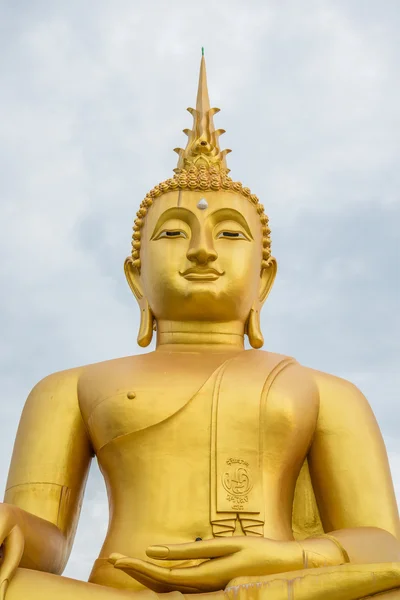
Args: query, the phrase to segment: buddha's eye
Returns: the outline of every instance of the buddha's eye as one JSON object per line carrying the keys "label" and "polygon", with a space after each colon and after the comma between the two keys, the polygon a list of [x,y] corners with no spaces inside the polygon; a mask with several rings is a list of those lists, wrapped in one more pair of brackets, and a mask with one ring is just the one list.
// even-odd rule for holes
{"label": "buddha's eye", "polygon": [[222,231],[218,233],[217,238],[218,239],[222,239],[220,238],[233,240],[236,239],[241,239],[248,240],[248,238],[241,232],[235,231]]}
{"label": "buddha's eye", "polygon": [[182,238],[186,239],[187,235],[184,231],[180,230],[164,230],[160,232],[160,233],[155,239],[157,240],[163,238]]}

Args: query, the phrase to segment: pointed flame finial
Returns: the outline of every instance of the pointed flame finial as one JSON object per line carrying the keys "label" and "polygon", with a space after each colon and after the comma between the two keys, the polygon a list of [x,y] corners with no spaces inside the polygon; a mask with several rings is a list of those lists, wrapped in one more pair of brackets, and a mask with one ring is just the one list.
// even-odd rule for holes
{"label": "pointed flame finial", "polygon": [[196,109],[190,108],[186,109],[192,114],[194,120],[192,130],[186,129],[183,131],[188,137],[188,142],[185,149],[177,148],[174,151],[178,153],[179,157],[177,168],[173,170],[178,173],[182,168],[187,169],[191,166],[204,166],[208,167],[212,166],[227,173],[229,170],[226,164],[226,154],[232,151],[228,149],[221,151],[219,145],[219,136],[226,132],[222,129],[215,130],[213,120],[213,116],[221,110],[217,108],[210,108],[204,53],[204,46],[202,50],[197,98]]}

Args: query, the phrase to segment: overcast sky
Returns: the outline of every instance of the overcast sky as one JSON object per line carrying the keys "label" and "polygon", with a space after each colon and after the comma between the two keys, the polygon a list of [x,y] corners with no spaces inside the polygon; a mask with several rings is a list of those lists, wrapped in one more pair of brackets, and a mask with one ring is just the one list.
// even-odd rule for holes
{"label": "overcast sky", "polygon": [[[398,0],[204,0],[195,3],[184,0],[67,0],[0,0],[0,226],[0,383],[1,395],[0,480],[4,486],[14,438],[23,403],[32,386],[49,372],[135,353],[138,312],[123,275],[123,260],[130,250],[131,226],[138,206],[148,189],[171,175],[177,159],[172,149],[186,142],[181,130],[191,125],[191,116],[184,110],[195,102],[201,46],[205,46],[211,103],[223,109],[215,123],[227,130],[222,144],[234,150],[228,158],[233,178],[241,181],[260,197],[271,220],[273,251],[280,267],[277,282],[264,310],[263,323],[267,349],[295,356],[301,363],[350,379],[367,395],[378,418],[387,445],[398,498],[400,494],[399,391],[400,328],[399,308],[400,144],[400,4]],[[108,512],[102,477],[95,465],[89,481],[80,526],[66,575],[86,579],[106,531]]]}

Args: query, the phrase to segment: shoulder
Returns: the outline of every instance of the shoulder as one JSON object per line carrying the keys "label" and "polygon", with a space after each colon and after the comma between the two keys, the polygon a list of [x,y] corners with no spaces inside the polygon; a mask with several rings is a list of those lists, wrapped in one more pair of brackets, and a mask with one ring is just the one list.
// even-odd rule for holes
{"label": "shoulder", "polygon": [[77,401],[79,396],[80,391],[90,384],[95,385],[105,379],[109,378],[113,373],[117,373],[122,370],[126,370],[135,366],[138,361],[143,360],[144,355],[139,355],[115,359],[59,371],[46,376],[37,383],[32,389],[27,400],[27,404],[40,402],[51,403],[58,403],[64,401],[70,404]]}
{"label": "shoulder", "polygon": [[270,378],[272,379],[274,389],[280,389],[283,393],[288,394],[293,397],[304,397],[304,396],[316,398],[318,395],[318,390],[316,381],[309,369],[305,368],[292,357],[286,355],[270,352],[257,350],[255,352],[259,353],[259,360],[270,366],[271,372]]}
{"label": "shoulder", "polygon": [[321,398],[327,403],[335,402],[338,409],[340,405],[352,406],[365,406],[369,404],[362,392],[350,381],[340,377],[306,367],[303,367],[316,383]]}
{"label": "shoulder", "polygon": [[275,381],[293,391],[296,386],[300,390],[307,389],[317,395],[324,406],[334,404],[337,411],[342,406],[350,407],[369,408],[369,403],[361,391],[351,382],[343,378],[302,365],[293,358],[280,354],[262,351],[256,351],[264,354],[264,361],[272,360],[279,364],[284,365]]}
{"label": "shoulder", "polygon": [[70,403],[77,399],[77,387],[80,375],[82,372],[83,367],[78,367],[53,373],[40,380],[32,389],[27,399],[26,408],[33,404],[59,404],[60,400],[64,399]]}
{"label": "shoulder", "polygon": [[22,412],[19,427],[19,432],[28,444],[31,435],[39,431],[49,433],[53,427],[59,427],[60,422],[64,423],[67,430],[68,425],[79,424],[80,418],[80,412],[77,392],[77,388],[79,377],[81,371],[78,367],[54,373],[47,376],[42,379],[33,387],[26,400]]}
{"label": "shoulder", "polygon": [[357,429],[361,424],[368,422],[373,429],[377,426],[373,412],[368,401],[364,395],[356,385],[346,379],[313,369],[307,368],[306,370],[316,383],[318,391],[320,407],[319,412],[319,428],[328,431],[331,429],[344,428]]}
{"label": "shoulder", "polygon": [[78,400],[82,416],[86,419],[96,405],[106,397],[113,394],[128,381],[132,384],[139,374],[149,369],[149,362],[154,354],[154,352],[118,358],[93,364],[84,367],[79,376],[78,386],[77,390],[78,394]]}
{"label": "shoulder", "polygon": [[148,361],[154,354],[153,352],[117,358],[91,364],[81,368],[78,380],[78,385],[79,391],[83,391],[88,386],[101,384],[111,378],[117,377],[122,374],[129,372],[133,372],[145,367]]}
{"label": "shoulder", "polygon": [[256,351],[261,353],[259,359],[272,367],[269,375],[266,380],[266,384],[268,391],[267,409],[281,414],[288,420],[294,423],[297,423],[299,427],[303,426],[305,422],[310,423],[315,423],[319,409],[319,395],[317,385],[311,373],[293,358],[285,355],[270,352]]}

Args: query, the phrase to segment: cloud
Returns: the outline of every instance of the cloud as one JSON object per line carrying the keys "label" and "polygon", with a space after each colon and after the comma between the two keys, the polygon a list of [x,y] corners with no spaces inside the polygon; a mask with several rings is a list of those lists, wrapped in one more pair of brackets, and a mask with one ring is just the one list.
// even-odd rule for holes
{"label": "cloud", "polygon": [[[49,372],[136,352],[137,310],[122,274],[122,262],[129,252],[132,221],[142,198],[154,184],[169,176],[177,160],[171,149],[185,142],[181,130],[192,122],[184,109],[195,102],[200,47],[205,45],[211,100],[222,109],[217,125],[226,129],[223,145],[234,149],[228,161],[234,178],[240,179],[260,196],[271,219],[274,252],[280,262],[277,283],[264,311],[263,322],[267,348],[296,356],[302,363],[352,379],[369,398],[390,446],[391,465],[398,494],[400,446],[398,440],[399,280],[398,236],[400,175],[399,157],[400,87],[398,79],[400,10],[396,1],[386,0],[384,11],[373,1],[286,0],[241,2],[234,0],[195,4],[174,0],[167,4],[154,0],[139,5],[126,0],[57,3],[43,0],[21,6],[3,2],[0,15],[4,28],[1,41],[0,152],[1,165],[0,240],[0,382],[3,395],[0,478],[5,481],[19,415],[29,389]],[[78,535],[66,574],[85,579],[101,544],[107,521],[106,498],[100,473],[95,470],[90,480]]]}

